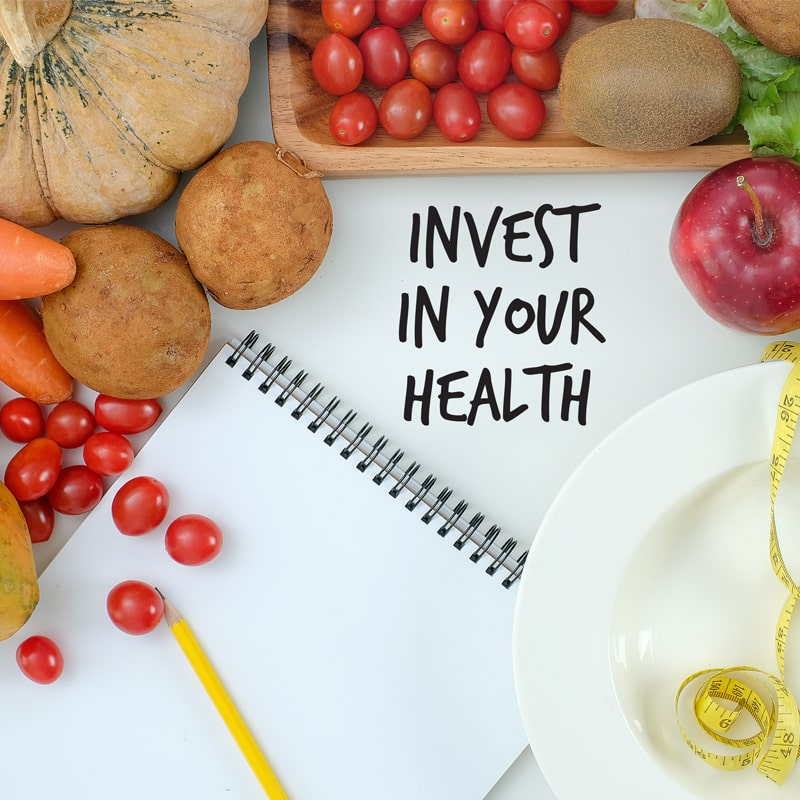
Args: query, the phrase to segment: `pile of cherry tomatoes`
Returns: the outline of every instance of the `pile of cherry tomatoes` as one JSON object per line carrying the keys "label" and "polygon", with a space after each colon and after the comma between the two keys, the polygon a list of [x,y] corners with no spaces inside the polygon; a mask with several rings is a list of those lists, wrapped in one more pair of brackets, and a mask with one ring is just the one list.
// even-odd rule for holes
{"label": "pile of cherry tomatoes", "polygon": [[[76,515],[85,513],[95,507],[106,491],[105,479],[121,474],[133,462],[135,451],[130,436],[151,429],[163,411],[158,400],[123,400],[99,393],[92,408],[74,399],[55,404],[45,416],[45,408],[25,397],[14,397],[0,406],[0,432],[11,442],[21,445],[8,462],[3,481],[21,507],[33,544],[49,541],[54,529],[56,513]],[[112,520],[120,534],[139,537],[156,529],[166,520],[169,508],[169,491],[162,482],[151,476],[134,476],[116,489],[111,506]],[[106,606],[109,619],[122,631],[136,635],[151,632],[158,624],[164,613],[163,598],[153,586],[138,580],[126,580],[109,589]],[[164,547],[169,556],[181,565],[196,566],[209,562],[221,552],[223,537],[218,524],[202,514],[185,514],[171,519],[164,533]],[[49,636],[31,635],[18,644],[15,660],[23,673],[37,683],[53,683],[63,672],[64,662],[60,647]],[[80,463],[64,464],[65,452],[81,449]]]}
{"label": "pile of cherry tomatoes", "polygon": [[[134,449],[129,436],[150,429],[163,411],[157,400],[123,400],[100,394],[95,400],[93,409],[74,399],[55,404],[46,416],[43,408],[26,397],[14,397],[0,406],[0,430],[8,440],[21,445],[6,465],[3,481],[19,503],[27,521],[32,543],[46,542],[53,532],[55,512],[74,516],[89,511],[99,502],[105,491],[104,478],[121,474],[134,459]],[[65,466],[65,451],[82,450],[82,462]]]}
{"label": "pile of cherry tomatoes", "polygon": [[[321,0],[321,12],[329,31],[315,46],[311,59],[312,72],[321,89],[338,97],[329,116],[329,129],[336,142],[345,145],[363,144],[380,126],[393,138],[411,140],[425,131],[432,119],[443,136],[454,142],[468,142],[479,133],[482,117],[480,98],[485,97],[486,115],[497,130],[514,139],[529,139],[541,130],[547,111],[541,92],[557,87],[560,76],[561,60],[553,45],[570,25],[572,8],[601,17],[615,9],[618,0]],[[401,31],[421,19],[425,37],[409,47]],[[381,93],[377,102],[372,98],[376,91]]]}

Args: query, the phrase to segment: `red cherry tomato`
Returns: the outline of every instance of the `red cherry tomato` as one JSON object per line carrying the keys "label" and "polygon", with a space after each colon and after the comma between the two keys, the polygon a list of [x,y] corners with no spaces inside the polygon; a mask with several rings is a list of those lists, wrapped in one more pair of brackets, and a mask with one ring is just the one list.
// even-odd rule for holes
{"label": "red cherry tomato", "polygon": [[186,514],[176,518],[168,525],[165,535],[165,548],[170,557],[180,564],[191,566],[201,565],[207,563],[216,557],[221,550],[223,542],[223,535],[221,530],[215,522],[206,516],[197,514]]}
{"label": "red cherry tomato", "polygon": [[115,398],[104,394],[100,394],[95,398],[94,413],[96,422],[101,427],[109,431],[124,434],[132,434],[142,432],[148,429],[155,423],[162,412],[162,408],[157,399],[146,399],[140,400]]}
{"label": "red cherry tomato", "polygon": [[425,29],[435,38],[447,44],[455,46],[463,44],[476,32],[479,23],[477,10],[473,0],[427,0],[422,10],[422,18]]}
{"label": "red cherry tomato", "polygon": [[94,508],[102,497],[104,492],[102,477],[83,464],[75,464],[63,468],[55,483],[45,497],[55,511],[68,515],[76,515],[85,513]]}
{"label": "red cherry tomato", "polygon": [[504,34],[504,23],[506,15],[512,6],[516,4],[520,0],[476,0],[476,7],[478,14],[480,24],[483,28]]}
{"label": "red cherry tomato", "polygon": [[604,16],[611,13],[615,9],[618,4],[618,0],[568,0],[573,7],[588,14],[595,16]]}
{"label": "red cherry tomato", "polygon": [[474,92],[487,93],[501,84],[508,74],[511,64],[511,48],[506,37],[496,31],[480,30],[465,43],[458,57],[458,75],[463,84]]}
{"label": "red cherry tomato", "polygon": [[53,439],[37,437],[26,444],[13,456],[6,467],[4,481],[7,487],[18,501],[28,501],[43,497],[52,488],[60,473],[62,462],[62,449]]}
{"label": "red cherry tomato", "polygon": [[458,55],[453,48],[435,39],[429,38],[421,40],[415,44],[410,53],[410,70],[412,76],[430,88],[435,89],[455,81],[458,75]]}
{"label": "red cherry tomato", "polygon": [[41,684],[50,684],[57,680],[63,673],[64,663],[62,652],[58,646],[51,638],[41,635],[34,635],[23,640],[16,649],[16,661],[23,674],[32,681]]}
{"label": "red cherry tomato", "polygon": [[536,51],[528,51],[521,48],[514,48],[511,57],[511,66],[514,73],[522,82],[539,91],[543,91],[555,88],[559,82],[561,71],[561,63],[558,53],[552,48]]}
{"label": "red cherry tomato", "polygon": [[51,538],[55,524],[55,513],[45,497],[29,501],[19,501],[20,508],[25,518],[32,544],[47,542]]}
{"label": "red cherry tomato", "polygon": [[471,140],[480,131],[481,117],[480,105],[474,93],[461,83],[450,83],[439,90],[434,98],[433,105],[433,118],[438,129],[445,137],[455,142],[462,142]]}
{"label": "red cherry tomato", "polygon": [[362,92],[352,92],[338,98],[331,111],[329,118],[329,130],[338,143],[345,145],[357,145],[367,140],[377,130],[378,114],[374,101],[366,94]]}
{"label": "red cherry tomato", "polygon": [[571,23],[572,7],[568,0],[537,0],[542,4],[548,7],[555,15],[559,24],[559,36],[563,35],[568,29]]}
{"label": "red cherry tomato", "polygon": [[55,405],[47,417],[45,425],[45,431],[47,436],[55,441],[63,448],[73,448],[82,446],[89,437],[95,431],[96,423],[92,411],[80,402],[73,400],[66,400]]}
{"label": "red cherry tomato", "polygon": [[9,400],[0,407],[0,430],[9,440],[19,443],[27,442],[44,434],[45,422],[44,416],[41,406],[31,399],[24,397],[16,397]]}
{"label": "red cherry tomato", "polygon": [[544,49],[553,45],[559,34],[559,23],[555,14],[551,9],[535,0],[522,0],[513,6],[506,16],[504,25],[506,38],[514,45],[530,51]]}
{"label": "red cherry tomato", "polygon": [[88,438],[83,447],[83,458],[85,465],[100,476],[110,476],[120,474],[131,464],[134,458],[134,449],[129,439],[123,435],[108,431],[99,431]]}
{"label": "red cherry tomato", "polygon": [[487,101],[487,114],[490,120],[499,131],[514,139],[529,139],[540,130],[546,116],[546,108],[540,93],[525,84],[508,82],[500,85],[489,94]]}
{"label": "red cherry tomato", "polygon": [[397,28],[403,28],[409,25],[419,17],[426,0],[376,0],[376,15],[382,23]]}
{"label": "red cherry tomato", "polygon": [[314,48],[311,61],[313,74],[319,85],[324,91],[334,95],[342,95],[356,90],[363,76],[363,58],[355,42],[342,34],[330,33],[323,37]]}
{"label": "red cherry tomato", "polygon": [[123,632],[133,635],[140,635],[148,633],[155,629],[159,623],[164,613],[164,606],[163,599],[154,587],[142,581],[136,580],[127,580],[119,583],[110,590],[107,596],[107,613],[114,624]]}
{"label": "red cherry tomato", "polygon": [[399,139],[410,139],[416,137],[425,130],[432,116],[432,97],[430,91],[422,82],[409,77],[393,85],[384,93],[379,106],[379,121],[383,128],[392,136]]}
{"label": "red cherry tomato", "polygon": [[375,15],[375,0],[321,0],[321,11],[323,18],[331,31],[353,38],[359,35],[369,27]]}
{"label": "red cherry tomato", "polygon": [[409,65],[409,52],[405,41],[396,28],[385,25],[368,28],[361,36],[358,45],[363,61],[363,76],[375,86],[384,89],[401,80],[406,76]]}
{"label": "red cherry tomato", "polygon": [[129,480],[118,489],[112,501],[112,518],[119,531],[126,535],[141,535],[154,529],[165,520],[169,505],[169,495],[165,486],[155,478],[147,476],[138,476]]}

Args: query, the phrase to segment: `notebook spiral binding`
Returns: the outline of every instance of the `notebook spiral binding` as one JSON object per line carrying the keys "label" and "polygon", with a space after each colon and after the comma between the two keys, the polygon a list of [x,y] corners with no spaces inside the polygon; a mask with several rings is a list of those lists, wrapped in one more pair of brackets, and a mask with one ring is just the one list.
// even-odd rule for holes
{"label": "notebook spiral binding", "polygon": [[270,360],[275,351],[274,345],[268,343],[256,351],[259,334],[252,330],[243,340],[237,341],[226,363],[233,368],[243,359],[247,363],[241,374],[248,381],[258,374],[261,381],[256,388],[265,394],[275,386],[277,393],[274,402],[282,407],[292,400],[296,404],[289,414],[293,419],[300,420],[307,414],[311,416],[307,428],[314,434],[325,428],[324,444],[332,446],[337,442],[344,445],[340,452],[343,459],[358,458],[354,466],[361,472],[371,474],[373,483],[380,486],[388,482],[390,496],[397,499],[406,495],[405,508],[411,511],[425,508],[419,520],[426,525],[436,520],[439,525],[437,532],[440,537],[452,536],[454,549],[470,548],[469,560],[474,563],[489,561],[484,571],[489,575],[503,574],[501,585],[508,589],[521,578],[528,552],[515,555],[518,542],[512,538],[500,539],[501,529],[495,524],[483,530],[484,514],[467,515],[468,504],[464,499],[451,504],[453,492],[448,486],[435,492],[436,477],[430,474],[421,479],[416,478],[421,466],[416,460],[403,467],[405,453],[400,449],[391,450],[384,435],[372,440],[373,426],[368,423],[353,428],[356,412],[351,410],[339,415],[340,399],[335,396],[323,402],[324,385],[317,383],[310,390],[302,387],[308,375],[302,370],[289,377],[290,359],[284,357],[274,365]]}

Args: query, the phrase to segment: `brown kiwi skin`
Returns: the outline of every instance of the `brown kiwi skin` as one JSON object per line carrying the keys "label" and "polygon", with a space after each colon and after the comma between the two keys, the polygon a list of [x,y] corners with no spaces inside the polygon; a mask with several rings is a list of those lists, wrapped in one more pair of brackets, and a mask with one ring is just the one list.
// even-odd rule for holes
{"label": "brown kiwi skin", "polygon": [[559,89],[559,112],[564,123],[573,134],[593,144],[625,151],[653,152],[675,150],[704,140],[720,132],[729,124],[738,107],[742,80],[738,65],[728,47],[715,36],[691,24],[667,19],[634,18],[615,22],[596,28],[575,41],[564,58]]}
{"label": "brown kiwi skin", "polygon": [[768,48],[780,54],[793,57],[800,57],[800,2],[796,0],[727,0],[728,9],[734,20]]}

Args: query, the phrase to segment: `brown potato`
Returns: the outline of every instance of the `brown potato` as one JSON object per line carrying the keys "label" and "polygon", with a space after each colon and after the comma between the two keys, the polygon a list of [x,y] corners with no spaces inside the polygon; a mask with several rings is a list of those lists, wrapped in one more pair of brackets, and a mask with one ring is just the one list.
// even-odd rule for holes
{"label": "brown potato", "polygon": [[74,254],[77,266],[76,277],[70,286],[42,298],[42,317],[45,336],[55,356],[76,379],[95,391],[120,398],[139,399],[159,397],[180,387],[198,368],[207,350],[211,329],[210,306],[204,290],[194,277],[183,254],[163,238],[145,229],[123,224],[108,224],[84,227],[68,234],[61,240]]}
{"label": "brown potato", "polygon": [[305,173],[296,160],[283,159],[281,151],[270,142],[252,141],[230,146],[200,168],[184,189],[178,201],[175,219],[176,238],[195,276],[219,304],[231,309],[255,309],[275,303],[294,293],[309,281],[323,261],[332,235],[332,210],[322,182],[315,173]]}

